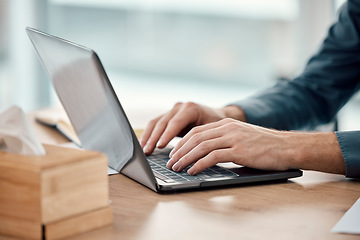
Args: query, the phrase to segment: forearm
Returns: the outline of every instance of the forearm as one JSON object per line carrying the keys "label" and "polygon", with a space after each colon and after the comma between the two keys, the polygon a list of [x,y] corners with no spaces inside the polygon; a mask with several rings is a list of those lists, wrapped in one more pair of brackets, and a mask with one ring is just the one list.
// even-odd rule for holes
{"label": "forearm", "polygon": [[[298,132],[294,131],[288,132],[282,131],[278,133],[284,136],[286,145],[287,143],[289,145],[284,148],[278,148],[277,151],[283,151],[278,155],[282,158],[281,161],[289,161],[290,168],[298,169],[311,170],[345,175],[346,171],[344,158],[338,141],[335,133],[311,132]],[[229,105],[221,109],[226,117],[246,122],[246,116],[243,110],[239,107],[233,105]]]}
{"label": "forearm", "polygon": [[346,172],[344,159],[335,133],[326,133],[318,132],[314,133],[292,132],[287,133],[289,147],[287,152],[283,156],[285,161],[291,161],[290,166],[297,169],[312,170],[330,173],[341,174],[345,175]]}

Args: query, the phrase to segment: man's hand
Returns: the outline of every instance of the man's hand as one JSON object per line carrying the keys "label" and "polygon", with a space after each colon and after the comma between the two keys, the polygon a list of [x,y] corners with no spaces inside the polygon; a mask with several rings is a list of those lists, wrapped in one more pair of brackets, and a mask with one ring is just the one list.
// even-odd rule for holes
{"label": "man's hand", "polygon": [[170,154],[170,159],[166,166],[176,171],[180,171],[193,163],[195,164],[188,170],[189,174],[194,175],[209,167],[221,162],[230,162],[249,167],[266,170],[307,169],[333,173],[345,174],[345,167],[344,162],[338,142],[334,133],[313,133],[291,132],[272,130],[238,121],[231,119],[224,119],[220,121],[193,128],[178,144]]}
{"label": "man's hand", "polygon": [[216,109],[190,102],[186,103],[177,103],[172,110],[163,115],[156,118],[149,122],[141,138],[140,143],[146,155],[151,154],[155,147],[162,148],[166,146],[175,136],[184,136],[192,127],[218,121],[227,117],[232,117],[245,120],[244,114],[242,110],[235,106],[228,106],[220,109]]}
{"label": "man's hand", "polygon": [[189,169],[189,174],[193,175],[198,173],[209,167],[221,162],[231,162],[245,166],[260,169],[285,170],[292,167],[288,161],[280,161],[282,152],[285,150],[286,143],[288,140],[287,135],[281,132],[260,127],[231,119],[225,119],[220,121],[193,128],[177,145],[170,154],[170,160],[167,165],[167,167],[179,172],[194,162],[195,163],[193,167]]}

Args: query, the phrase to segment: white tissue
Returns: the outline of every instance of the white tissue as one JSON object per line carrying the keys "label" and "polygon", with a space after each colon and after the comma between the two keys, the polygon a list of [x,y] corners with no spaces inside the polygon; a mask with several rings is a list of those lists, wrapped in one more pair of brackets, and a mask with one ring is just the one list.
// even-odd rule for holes
{"label": "white tissue", "polygon": [[22,109],[16,106],[13,106],[8,109],[0,114],[0,151],[4,151],[18,154],[34,156],[45,155],[45,150],[36,136],[35,133],[27,119],[25,114]]}

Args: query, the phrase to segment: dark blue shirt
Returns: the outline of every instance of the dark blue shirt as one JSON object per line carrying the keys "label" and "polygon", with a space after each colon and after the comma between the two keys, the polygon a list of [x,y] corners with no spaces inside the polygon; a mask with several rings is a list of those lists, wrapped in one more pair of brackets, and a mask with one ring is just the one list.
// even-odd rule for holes
{"label": "dark blue shirt", "polygon": [[[313,129],[315,126],[329,122],[334,119],[337,113],[344,105],[360,88],[360,0],[349,1],[341,8],[338,21],[330,28],[327,36],[319,50],[308,62],[302,74],[291,81],[279,83],[273,87],[268,89],[261,93],[247,99],[231,104],[241,107],[245,113],[249,123],[271,128],[284,130],[307,129]],[[360,131],[338,131],[336,134],[345,161],[346,169],[346,177],[360,178]]]}

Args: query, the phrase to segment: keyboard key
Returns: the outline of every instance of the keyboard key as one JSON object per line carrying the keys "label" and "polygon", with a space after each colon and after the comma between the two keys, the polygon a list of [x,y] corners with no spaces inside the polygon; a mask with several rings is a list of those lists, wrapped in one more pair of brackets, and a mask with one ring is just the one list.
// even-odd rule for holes
{"label": "keyboard key", "polygon": [[192,165],[186,168],[181,172],[176,172],[172,170],[167,168],[166,165],[169,159],[168,157],[170,150],[156,150],[152,155],[148,156],[148,160],[151,168],[153,171],[155,176],[165,182],[170,183],[192,181],[196,181],[210,179],[215,178],[234,177],[239,175],[226,169],[215,165],[216,166],[206,169],[202,172],[194,176],[188,174],[187,171]]}

